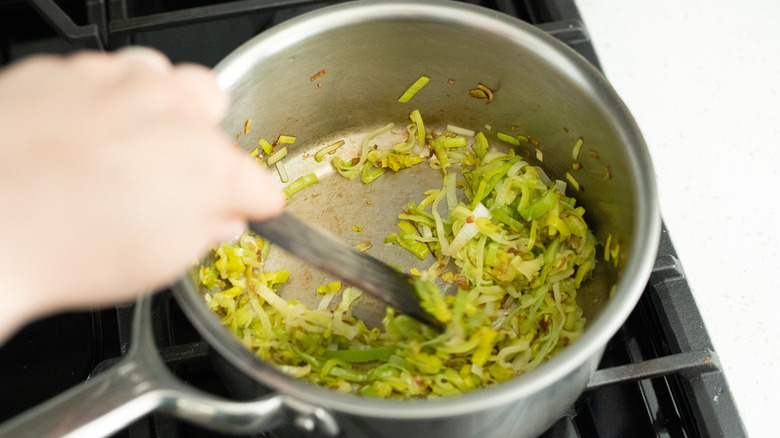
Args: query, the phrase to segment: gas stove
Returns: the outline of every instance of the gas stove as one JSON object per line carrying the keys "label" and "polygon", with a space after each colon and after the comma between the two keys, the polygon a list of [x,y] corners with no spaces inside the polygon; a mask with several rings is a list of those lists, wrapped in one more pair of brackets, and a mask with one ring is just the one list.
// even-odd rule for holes
{"label": "gas stove", "polygon": [[[554,426],[541,436],[548,438],[624,437],[743,437],[747,435],[672,243],[664,227],[653,272],[637,307],[608,345],[601,362],[586,391]],[[0,0],[0,64],[4,65],[35,53],[67,53],[81,49],[113,50],[132,44],[151,46],[165,53],[175,62],[192,62],[213,66],[236,47],[263,30],[302,13],[337,2],[297,0],[240,0],[236,1],[182,0],[28,0]],[[109,309],[59,315],[30,324],[0,348],[0,422],[5,421],[114,365],[126,352],[131,338],[132,304]],[[154,300],[156,342],[167,365],[183,382],[228,398],[232,397],[210,365],[214,353],[190,324],[167,290],[162,290]],[[573,0],[471,0],[467,2],[483,6],[526,20],[563,41],[599,68],[599,63],[585,27]],[[115,437],[218,437],[223,436],[160,414],[151,414],[117,433]],[[272,432],[258,436],[276,436]]]}

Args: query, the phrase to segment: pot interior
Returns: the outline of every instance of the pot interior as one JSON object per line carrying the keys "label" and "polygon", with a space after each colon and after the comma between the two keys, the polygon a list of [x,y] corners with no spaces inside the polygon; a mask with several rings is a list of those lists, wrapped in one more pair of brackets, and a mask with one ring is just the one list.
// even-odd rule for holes
{"label": "pot interior", "polygon": [[[237,144],[249,154],[261,137],[272,143],[281,135],[297,137],[283,161],[290,180],[314,172],[321,181],[290,198],[287,210],[355,245],[371,241],[369,254],[388,263],[409,268],[428,269],[434,258],[423,261],[397,246],[382,244],[385,237],[397,230],[398,215],[408,201],[422,201],[424,190],[441,188],[441,173],[424,163],[396,173],[390,171],[369,185],[341,177],[326,160],[318,163],[313,156],[318,150],[341,139],[347,142],[336,154],[346,159],[358,155],[361,140],[368,133],[393,121],[394,130],[372,142],[386,145],[403,141],[411,110],[419,109],[427,127],[440,132],[449,124],[484,132],[495,149],[515,148],[528,162],[542,166],[551,178],[564,180],[567,171],[581,183],[582,191],[567,190],[587,209],[586,219],[602,243],[608,234],[619,236],[622,245],[630,247],[636,201],[635,186],[622,141],[607,113],[592,99],[593,90],[585,88],[581,78],[562,71],[554,56],[474,25],[459,26],[443,17],[439,22],[404,17],[374,22],[347,24],[307,38],[258,62],[231,86],[234,104],[225,126],[228,133],[243,133],[246,121],[252,119],[250,132],[239,137]],[[315,288],[334,279],[295,260],[280,250],[274,250],[267,265],[269,270],[284,269],[293,273],[280,295],[315,307],[320,298]],[[608,292],[617,279],[617,270],[602,262],[598,271],[577,296],[587,318],[593,319],[606,302]],[[384,305],[366,296],[357,302],[354,313],[374,326],[384,314]],[[399,96],[422,75],[432,78],[408,103],[397,103]],[[515,147],[496,139],[496,132],[532,137],[539,144],[525,143]],[[495,93],[491,103],[468,94],[481,83]],[[584,143],[577,161],[583,168],[573,171],[572,149],[581,136]],[[537,160],[537,148],[542,152],[543,161]],[[364,228],[356,233],[352,226]]]}
{"label": "pot interior", "polygon": [[[314,172],[321,181],[290,197],[287,210],[353,244],[371,241],[369,254],[387,263],[407,268],[428,268],[435,260],[421,261],[400,247],[382,243],[396,228],[399,213],[408,201],[421,201],[425,190],[441,188],[441,173],[424,163],[396,173],[388,172],[370,185],[340,177],[327,160],[317,162],[313,155],[322,148],[341,139],[347,143],[336,153],[343,158],[353,158],[364,135],[393,121],[395,128],[375,142],[390,145],[403,139],[411,110],[419,109],[427,128],[440,132],[449,124],[486,133],[491,146],[499,151],[511,147],[530,164],[541,166],[551,178],[564,180],[566,171],[576,178],[583,190],[567,190],[586,210],[585,218],[602,244],[609,234],[621,244],[621,264],[599,262],[592,278],[578,291],[578,301],[590,323],[582,340],[580,358],[597,353],[625,319],[641,293],[654,258],[659,223],[652,172],[643,141],[630,115],[603,77],[581,57],[531,25],[466,6],[454,8],[426,2],[407,4],[368,2],[359,7],[332,7],[332,13],[306,16],[281,25],[246,43],[216,67],[221,85],[232,93],[233,105],[223,127],[230,135],[241,134],[236,144],[249,154],[262,138],[272,143],[281,135],[296,137],[283,161],[290,180]],[[279,290],[281,296],[315,307],[320,299],[315,287],[334,280],[277,250],[268,257],[267,268],[290,270],[290,280]],[[356,304],[353,314],[376,326],[384,313],[384,305],[364,296]],[[423,74],[431,79],[407,104],[396,101]],[[539,143],[526,142],[514,147],[495,138],[498,132],[526,136]],[[468,94],[481,83],[495,94],[489,104]],[[573,169],[572,149],[580,137],[584,142],[577,160],[581,168]],[[191,283],[188,300],[202,300],[203,290],[195,294]],[[603,333],[587,336],[595,323]],[[251,130],[244,134],[246,121],[251,119]],[[196,317],[208,311],[204,304]]]}

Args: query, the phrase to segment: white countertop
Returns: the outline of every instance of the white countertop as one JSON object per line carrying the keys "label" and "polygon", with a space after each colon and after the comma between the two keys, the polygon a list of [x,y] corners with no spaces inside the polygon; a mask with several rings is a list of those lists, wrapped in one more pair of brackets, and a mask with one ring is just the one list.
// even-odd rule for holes
{"label": "white countertop", "polygon": [[775,408],[780,407],[780,346],[776,345],[780,331],[780,190],[780,1],[751,0],[740,2],[721,0],[702,1],[575,0],[606,75],[633,114],[644,135],[655,166],[662,214],[682,263],[750,437],[776,437],[780,416]]}

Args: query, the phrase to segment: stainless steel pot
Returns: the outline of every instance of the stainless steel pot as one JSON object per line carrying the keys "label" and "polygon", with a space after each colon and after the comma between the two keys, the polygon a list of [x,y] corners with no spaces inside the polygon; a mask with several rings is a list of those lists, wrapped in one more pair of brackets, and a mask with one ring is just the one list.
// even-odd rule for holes
{"label": "stainless steel pot", "polygon": [[[509,132],[514,125],[539,142],[544,167],[553,178],[571,171],[585,189],[576,196],[601,242],[610,234],[619,238],[623,260],[617,269],[603,264],[577,297],[589,320],[584,336],[533,372],[496,386],[456,397],[437,400],[390,401],[345,395],[290,378],[255,357],[229,334],[205,305],[192,275],[173,288],[177,301],[204,338],[262,393],[271,392],[253,403],[220,401],[177,382],[157,360],[146,326],[148,302],[140,301],[135,348],[126,360],[76,393],[67,394],[0,430],[10,436],[44,436],[44,430],[59,436],[67,432],[106,435],[152,410],[165,411],[222,431],[243,432],[286,424],[326,436],[375,437],[412,437],[535,436],[551,425],[579,396],[595,369],[606,344],[628,316],[642,293],[655,257],[661,227],[652,168],[644,142],[630,114],[606,80],[583,58],[544,32],[516,19],[466,4],[440,1],[368,1],[331,6],[283,23],[244,44],[216,67],[221,86],[231,91],[234,103],[224,128],[230,133],[243,132],[245,120],[252,119],[252,131],[241,140],[241,148],[255,148],[258,135],[271,140],[282,134],[297,136],[285,162],[291,178],[315,171],[323,182],[290,199],[289,210],[352,241],[348,225],[370,223],[375,234],[361,234],[358,239],[379,242],[390,232],[400,206],[441,183],[421,166],[366,186],[345,183],[324,164],[310,158],[317,149],[336,139],[353,140],[390,121],[405,125],[411,110],[419,108],[428,126],[441,127],[451,124],[474,129]],[[311,303],[312,298],[302,292],[325,279],[310,271],[285,286],[286,295]],[[398,251],[376,244],[372,254],[390,263],[409,265],[412,261]],[[422,74],[432,79],[408,104],[397,103],[399,95]],[[490,105],[467,94],[480,83],[496,92]],[[374,322],[382,307],[368,300],[354,313]],[[583,137],[582,169],[572,172],[572,148],[578,138]],[[535,145],[521,145],[517,152],[535,160]],[[296,263],[278,254],[279,263]],[[613,297],[607,299],[611,285],[616,285]],[[311,80],[316,73],[326,69],[328,73]]]}

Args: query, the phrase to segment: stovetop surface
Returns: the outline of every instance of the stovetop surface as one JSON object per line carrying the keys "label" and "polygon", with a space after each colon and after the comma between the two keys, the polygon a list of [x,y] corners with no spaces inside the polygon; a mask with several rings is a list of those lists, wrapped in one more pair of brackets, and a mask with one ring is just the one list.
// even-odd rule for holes
{"label": "stovetop surface", "polygon": [[[596,376],[566,416],[542,436],[549,438],[622,437],[733,437],[746,436],[684,274],[667,233],[664,228],[655,268],[638,306],[607,347]],[[67,53],[82,47],[115,49],[127,44],[140,44],[156,47],[176,62],[187,61],[213,66],[230,51],[264,29],[299,14],[334,2],[256,0],[252,1],[160,0],[60,1],[56,4],[67,19],[65,36],[55,33],[43,18],[23,1],[0,0],[0,63],[5,64],[39,52]],[[82,382],[115,363],[128,346],[131,307],[121,306],[114,309],[59,315],[28,325],[0,349],[0,423]],[[160,316],[156,330],[157,343],[161,350],[183,348],[189,355],[169,364],[171,370],[185,382],[215,394],[231,397],[211,366],[209,348],[183,315],[168,291],[161,291],[155,302]],[[512,15],[534,24],[562,40],[598,67],[599,63],[573,0],[537,1],[480,0],[468,1]],[[223,435],[197,428],[163,415],[152,414],[118,433],[116,437],[218,437]],[[54,13],[53,23],[62,25],[64,17]],[[35,0],[45,6],[50,0]]]}

